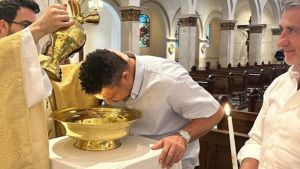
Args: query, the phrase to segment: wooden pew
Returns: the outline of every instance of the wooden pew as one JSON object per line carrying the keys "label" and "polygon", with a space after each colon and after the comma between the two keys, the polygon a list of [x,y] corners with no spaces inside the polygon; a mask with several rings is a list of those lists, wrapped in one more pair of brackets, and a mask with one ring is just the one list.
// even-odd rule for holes
{"label": "wooden pew", "polygon": [[[233,120],[233,127],[235,132],[239,132],[241,133],[248,134],[248,133],[251,129],[255,121],[258,114],[253,112],[244,112],[240,111],[234,110],[230,112]],[[225,115],[223,118],[217,126],[218,129],[227,130],[228,130],[228,125],[227,118]]]}
{"label": "wooden pew", "polygon": [[[228,131],[224,130],[214,129],[212,129],[204,136],[199,139],[200,143],[200,149],[199,158],[200,166],[196,167],[196,169],[232,169],[232,165],[230,148],[230,144]],[[249,138],[247,134],[246,134],[235,132],[235,140],[237,153],[240,149],[248,139]]]}
{"label": "wooden pew", "polygon": [[208,79],[209,73],[208,71],[196,71],[194,72],[190,72],[190,76],[192,77],[194,81],[206,81]]}
{"label": "wooden pew", "polygon": [[203,81],[199,80],[201,81],[196,81],[197,83],[207,91],[210,93],[211,93],[211,90],[212,86],[211,81]]}
{"label": "wooden pew", "polygon": [[258,89],[262,90],[264,89],[263,82],[263,78],[262,80],[263,76],[262,73],[254,72],[256,73],[247,73],[245,78],[246,82],[246,85],[247,89]]}
{"label": "wooden pew", "polygon": [[228,78],[228,92],[229,96],[232,101],[232,104],[238,109],[243,109],[247,107],[246,85],[246,81],[245,77],[246,73],[245,72],[241,73],[234,72],[230,72]]}
{"label": "wooden pew", "polygon": [[[248,107],[248,111],[254,112],[258,112],[262,104],[262,96],[265,90],[266,86],[268,86],[275,77],[283,73],[289,67],[285,65],[273,64],[269,64],[267,65],[262,65],[250,66],[250,65],[243,67],[234,67],[214,69],[201,70],[190,72],[190,74],[195,81],[196,81],[216,98],[222,95],[227,96],[229,98],[236,109],[243,109]],[[251,97],[250,93],[252,89],[257,89],[259,92],[259,99],[251,99],[247,98],[247,95]]]}
{"label": "wooden pew", "polygon": [[273,77],[274,79],[287,71],[287,68],[285,67],[274,67],[273,70],[274,74]]}
{"label": "wooden pew", "polygon": [[264,86],[264,90],[265,89],[270,85],[274,78],[274,72],[272,68],[267,68],[266,66],[263,70],[263,74],[262,81],[264,82],[262,82]]}
{"label": "wooden pew", "polygon": [[[217,125],[218,129],[212,129],[204,136],[199,139],[200,143],[200,150],[199,157],[200,165],[195,169],[232,169],[230,145],[228,130],[227,116],[224,116],[220,123]],[[233,121],[233,126],[235,133],[235,140],[237,153],[244,144],[249,138],[247,134],[249,132],[253,125],[257,116],[257,113],[251,112],[245,112],[234,110],[231,113]]]}
{"label": "wooden pew", "polygon": [[210,93],[216,98],[218,98],[220,96],[229,96],[229,88],[228,77],[228,73],[224,73],[226,74],[216,75],[210,75],[208,79],[211,83],[211,91]]}
{"label": "wooden pew", "polygon": [[248,99],[247,98],[248,102],[248,111],[253,112],[259,113],[260,110],[262,106],[263,102],[263,100],[259,98],[261,98],[261,97],[258,90],[255,89],[253,90],[249,93],[247,97]]}

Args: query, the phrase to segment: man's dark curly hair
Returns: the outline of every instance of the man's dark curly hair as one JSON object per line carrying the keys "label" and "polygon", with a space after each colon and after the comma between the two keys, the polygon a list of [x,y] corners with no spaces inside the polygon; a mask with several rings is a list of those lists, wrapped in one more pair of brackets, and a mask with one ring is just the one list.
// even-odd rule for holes
{"label": "man's dark curly hair", "polygon": [[27,8],[31,10],[36,14],[40,12],[40,9],[38,4],[33,0],[2,0],[4,1],[0,1],[0,19],[2,19],[9,23],[11,23],[15,18],[17,14],[17,11],[22,7]]}
{"label": "man's dark curly hair", "polygon": [[85,61],[82,64],[80,68],[79,79],[81,80],[81,84],[82,88],[86,93],[91,94],[97,94],[101,92],[103,87],[110,87],[114,85],[116,85],[120,82],[122,75],[123,72],[129,67],[128,63],[119,56],[113,52],[110,51],[106,49],[98,49],[88,54]]}

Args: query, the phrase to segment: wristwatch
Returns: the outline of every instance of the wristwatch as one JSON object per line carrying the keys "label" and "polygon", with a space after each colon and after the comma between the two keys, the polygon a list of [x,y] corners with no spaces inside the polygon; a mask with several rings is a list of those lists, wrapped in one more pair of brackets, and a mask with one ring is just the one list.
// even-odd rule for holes
{"label": "wristwatch", "polygon": [[185,130],[179,130],[178,132],[181,137],[185,140],[188,145],[189,142],[191,137],[189,133]]}

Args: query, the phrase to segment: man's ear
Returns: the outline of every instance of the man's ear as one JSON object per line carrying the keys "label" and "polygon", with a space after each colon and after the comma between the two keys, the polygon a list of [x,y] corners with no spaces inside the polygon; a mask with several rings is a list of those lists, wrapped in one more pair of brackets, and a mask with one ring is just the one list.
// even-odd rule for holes
{"label": "man's ear", "polygon": [[124,71],[122,74],[122,79],[126,80],[130,80],[130,73],[128,71]]}
{"label": "man's ear", "polygon": [[8,23],[4,20],[2,19],[0,19],[0,38],[2,38],[8,35],[8,31],[9,27]]}

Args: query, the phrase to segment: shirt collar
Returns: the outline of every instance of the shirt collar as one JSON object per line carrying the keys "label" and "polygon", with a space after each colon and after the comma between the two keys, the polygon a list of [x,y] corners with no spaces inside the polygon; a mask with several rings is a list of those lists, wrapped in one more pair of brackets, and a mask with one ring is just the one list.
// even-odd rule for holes
{"label": "shirt collar", "polygon": [[134,58],[135,56],[135,63],[136,61],[135,70],[135,75],[130,97],[135,100],[138,95],[140,91],[140,89],[142,85],[144,73],[145,66],[143,62],[141,61],[139,57],[141,57],[134,54],[135,53],[127,52],[123,52],[129,56],[127,57]]}
{"label": "shirt collar", "polygon": [[291,78],[295,78],[298,82],[299,81],[300,75],[300,67],[297,67],[293,65],[293,67],[292,65],[289,69],[290,74],[289,72]]}

